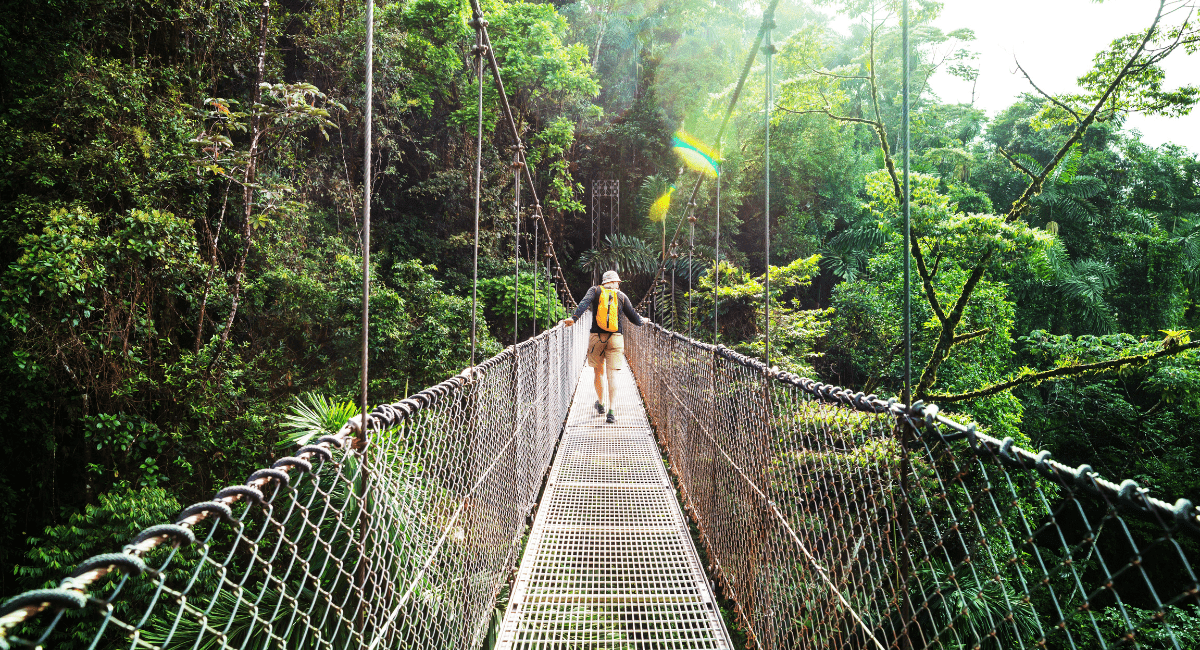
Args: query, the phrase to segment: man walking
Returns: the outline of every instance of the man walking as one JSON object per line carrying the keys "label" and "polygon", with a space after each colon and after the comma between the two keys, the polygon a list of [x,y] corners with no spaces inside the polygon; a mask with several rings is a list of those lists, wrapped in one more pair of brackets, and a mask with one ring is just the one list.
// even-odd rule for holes
{"label": "man walking", "polygon": [[[605,403],[608,405],[606,423],[615,423],[615,372],[623,368],[625,363],[623,339],[619,314],[624,313],[626,319],[638,326],[651,322],[637,313],[628,297],[619,290],[620,278],[615,271],[610,270],[603,273],[601,286],[591,287],[586,295],[579,303],[574,313],[562,322],[568,327],[572,326],[577,318],[588,309],[592,307],[593,317],[587,357],[588,365],[594,369],[594,385],[597,397],[595,405],[598,414],[605,415]],[[608,400],[604,401],[604,388],[607,376]]]}

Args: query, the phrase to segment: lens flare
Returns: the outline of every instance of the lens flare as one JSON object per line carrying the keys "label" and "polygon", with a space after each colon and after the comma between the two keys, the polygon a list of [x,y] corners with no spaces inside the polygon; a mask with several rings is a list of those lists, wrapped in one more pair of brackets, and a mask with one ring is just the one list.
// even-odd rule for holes
{"label": "lens flare", "polygon": [[675,190],[675,185],[671,185],[667,192],[654,201],[649,210],[649,219],[654,222],[662,221],[666,216],[671,200],[671,196]]}
{"label": "lens flare", "polygon": [[719,175],[720,165],[717,155],[706,145],[694,137],[684,131],[680,130],[675,133],[673,140],[674,151],[688,168],[712,177]]}

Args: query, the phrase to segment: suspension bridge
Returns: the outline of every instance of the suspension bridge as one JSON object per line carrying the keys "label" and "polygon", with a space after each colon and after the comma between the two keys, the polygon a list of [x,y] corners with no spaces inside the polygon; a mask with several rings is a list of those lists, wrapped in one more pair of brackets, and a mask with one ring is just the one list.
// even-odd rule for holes
{"label": "suspension bridge", "polygon": [[[476,364],[449,379],[397,402],[381,405],[179,513],[175,519],[142,530],[123,548],[81,561],[53,588],[28,591],[0,603],[0,648],[505,648],[616,649],[735,648],[733,630],[755,648],[1171,648],[1183,650],[1200,616],[1200,509],[1186,500],[1163,502],[1133,480],[1107,481],[1085,464],[1075,468],[941,415],[935,405],[899,403],[778,371],[763,362],[654,324],[627,328],[628,371],[618,372],[617,424],[606,424],[594,412],[584,361],[588,329],[555,326]],[[478,3],[473,2],[481,112],[483,70],[490,66],[512,138],[520,144]],[[575,307],[533,192],[535,226],[546,236],[546,277],[565,306]],[[513,185],[535,187],[521,147],[516,146]],[[753,50],[770,38],[771,5]]]}
{"label": "suspension bridge", "polygon": [[1118,483],[958,424],[931,406],[907,406],[771,370],[755,360],[652,325],[628,328],[629,372],[622,371],[617,425],[605,425],[591,408],[590,372],[583,368],[587,329],[559,325],[410,398],[385,405],[323,437],[132,539],[125,548],[83,561],[54,588],[20,594],[0,607],[0,645],[6,647],[279,648],[732,648],[721,598],[752,645],[764,648],[1180,648],[1173,628],[1200,597],[1192,550],[1200,531],[1198,512],[1189,502],[1164,503],[1130,480]]}

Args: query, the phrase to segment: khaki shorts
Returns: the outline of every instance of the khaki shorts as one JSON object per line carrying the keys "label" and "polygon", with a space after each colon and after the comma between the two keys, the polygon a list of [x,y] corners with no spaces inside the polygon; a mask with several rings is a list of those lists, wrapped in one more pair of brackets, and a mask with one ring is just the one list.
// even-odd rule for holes
{"label": "khaki shorts", "polygon": [[601,367],[606,361],[613,370],[620,370],[625,366],[623,337],[620,333],[604,334],[590,333],[587,360],[589,367]]}

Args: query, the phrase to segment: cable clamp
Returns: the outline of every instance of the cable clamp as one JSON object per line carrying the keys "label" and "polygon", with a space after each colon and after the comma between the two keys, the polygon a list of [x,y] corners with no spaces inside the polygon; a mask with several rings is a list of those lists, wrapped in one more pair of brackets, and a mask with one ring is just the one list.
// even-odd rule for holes
{"label": "cable clamp", "polygon": [[1080,464],[1075,471],[1075,480],[1078,486],[1094,494],[1098,493],[1099,489],[1096,484],[1093,475],[1094,471],[1091,465],[1085,464]]}
{"label": "cable clamp", "polygon": [[1172,511],[1178,524],[1182,527],[1189,528],[1194,531],[1200,532],[1200,508],[1194,508],[1191,501],[1184,498],[1180,498],[1173,507]]}
{"label": "cable clamp", "polygon": [[[1141,487],[1132,479],[1126,479],[1120,485],[1118,489],[1118,498],[1121,503],[1129,508],[1144,512],[1149,510],[1146,503],[1145,496],[1147,490]],[[1141,497],[1140,500],[1135,497]]]}

